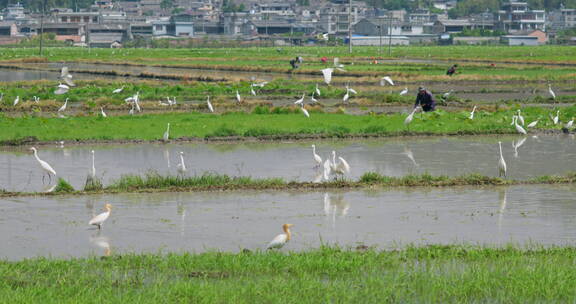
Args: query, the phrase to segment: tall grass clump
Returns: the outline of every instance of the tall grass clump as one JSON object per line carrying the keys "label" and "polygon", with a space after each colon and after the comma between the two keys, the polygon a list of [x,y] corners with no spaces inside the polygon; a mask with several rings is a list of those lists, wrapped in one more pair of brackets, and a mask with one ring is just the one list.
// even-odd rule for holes
{"label": "tall grass clump", "polygon": [[58,178],[58,180],[56,188],[55,187],[54,192],[65,193],[73,192],[75,191],[73,187],[65,180],[62,178]]}
{"label": "tall grass clump", "polygon": [[186,176],[163,176],[155,172],[147,172],[144,176],[134,175],[124,175],[105,189],[120,190],[149,189],[178,188],[199,188],[208,189],[212,187],[228,187],[232,188],[240,186],[251,186],[255,187],[268,188],[287,184],[280,178],[256,179],[249,177],[231,177],[227,175],[223,175],[211,173],[205,173],[201,175],[188,177]]}
{"label": "tall grass clump", "polygon": [[96,177],[93,177],[89,174],[86,179],[85,185],[84,187],[84,191],[98,191],[103,189],[103,184],[100,178]]}

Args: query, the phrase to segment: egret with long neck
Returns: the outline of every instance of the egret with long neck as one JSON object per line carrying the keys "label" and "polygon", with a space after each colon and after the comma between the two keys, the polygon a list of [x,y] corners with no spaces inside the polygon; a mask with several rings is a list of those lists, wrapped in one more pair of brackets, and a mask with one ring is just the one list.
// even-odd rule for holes
{"label": "egret with long neck", "polygon": [[163,136],[163,140],[164,142],[168,142],[169,138],[170,124],[171,123],[167,123],[167,129],[164,134]]}
{"label": "egret with long neck", "polygon": [[32,150],[34,154],[34,157],[41,167],[43,171],[43,173],[42,180],[44,184],[44,178],[45,178],[44,174],[48,174],[49,178],[49,184],[51,181],[51,174],[55,176],[56,176],[56,171],[45,161],[41,160],[38,156],[37,149],[34,147],[33,147],[29,149]]}
{"label": "egret with long neck", "polygon": [[499,177],[506,177],[507,169],[506,163],[503,156],[501,143],[500,141],[498,142],[499,146],[499,151],[500,157],[498,165],[499,175]]}
{"label": "egret with long neck", "polygon": [[105,207],[106,211],[94,217],[89,221],[89,225],[93,225],[97,226],[99,230],[100,230],[103,223],[109,218],[111,211],[112,205],[110,204],[106,204]]}

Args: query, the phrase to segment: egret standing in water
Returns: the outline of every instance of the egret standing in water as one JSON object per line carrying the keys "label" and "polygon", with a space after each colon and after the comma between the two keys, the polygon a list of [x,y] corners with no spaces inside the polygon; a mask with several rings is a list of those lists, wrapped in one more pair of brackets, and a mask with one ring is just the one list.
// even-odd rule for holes
{"label": "egret standing in water", "polygon": [[527,125],[528,128],[532,128],[536,126],[538,124],[539,120],[538,118],[536,121],[534,121]]}
{"label": "egret standing in water", "polygon": [[290,228],[294,225],[292,224],[286,224],[282,225],[284,233],[280,234],[277,236],[268,244],[267,249],[279,249],[283,247],[287,242],[291,240],[291,235]]}
{"label": "egret standing in water", "polygon": [[346,160],[342,157],[338,157],[339,161],[340,162],[336,163],[336,152],[332,150],[332,166],[331,170],[337,175],[339,175],[343,178],[345,174],[349,174],[350,172],[350,167]]}
{"label": "egret standing in water", "polygon": [[498,142],[499,146],[500,157],[498,165],[499,177],[506,177],[507,169],[506,163],[503,157],[501,143],[500,141]]}
{"label": "egret standing in water", "polygon": [[398,94],[401,96],[402,96],[408,93],[408,88],[406,87]]}
{"label": "egret standing in water", "polygon": [[95,151],[93,150],[91,150],[92,158],[92,166],[90,174],[92,178],[95,178],[96,177],[95,160]]}
{"label": "egret standing in water", "polygon": [[565,128],[567,128],[567,129],[572,127],[574,122],[574,117],[572,117],[572,118],[567,124],[566,122]]}
{"label": "egret standing in water", "polygon": [[322,158],[317,154],[316,153],[316,147],[313,143],[311,146],[313,150],[313,157],[316,164],[315,168],[319,168],[322,164]]}
{"label": "egret standing in water", "polygon": [[112,205],[107,203],[105,206],[106,211],[94,217],[89,221],[89,225],[93,225],[97,226],[99,230],[100,230],[103,223],[109,218],[111,211]]}
{"label": "egret standing in water", "polygon": [[163,136],[163,140],[164,142],[168,142],[169,138],[170,124],[171,123],[167,123],[167,129],[164,134]]}
{"label": "egret standing in water", "polygon": [[41,160],[38,156],[37,150],[35,147],[31,147],[30,150],[32,150],[35,158],[41,167],[44,172],[43,173],[42,180],[44,184],[44,174],[48,174],[49,178],[49,184],[51,181],[51,174],[55,176],[56,176],[56,171],[45,161]]}

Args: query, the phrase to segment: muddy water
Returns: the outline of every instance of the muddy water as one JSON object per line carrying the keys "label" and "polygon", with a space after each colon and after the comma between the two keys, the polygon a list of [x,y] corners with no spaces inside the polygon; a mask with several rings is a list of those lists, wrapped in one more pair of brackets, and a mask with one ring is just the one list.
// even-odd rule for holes
{"label": "muddy water", "polygon": [[[280,226],[284,223],[293,223],[293,240],[282,250],[300,250],[316,248],[322,243],[354,247],[361,244],[383,248],[396,248],[407,244],[460,243],[493,245],[535,243],[573,246],[576,233],[576,188],[572,186],[517,186],[508,188],[408,189],[389,191],[321,192],[237,192],[213,193],[170,193],[56,197],[23,197],[0,200],[0,257],[13,260],[38,256],[53,256],[60,257],[113,254],[131,252],[200,252],[208,250],[238,251],[244,248],[252,250],[262,249],[276,235],[281,232]],[[104,202],[113,204],[112,214],[100,232],[87,226],[87,222],[95,214],[101,212]]]}
{"label": "muddy water", "polygon": [[[476,173],[491,176],[497,174],[498,150],[498,140],[503,141],[503,153],[508,166],[509,177],[519,179],[551,174],[564,174],[570,171],[576,171],[576,141],[572,136],[560,135],[556,136],[522,137],[511,136],[503,137],[442,137],[336,141],[316,141],[317,152],[324,160],[334,150],[351,165],[351,173],[348,178],[356,179],[366,172],[372,171],[391,176],[403,176],[409,174],[458,175]],[[95,150],[95,169],[106,185],[124,174],[143,174],[150,170],[165,174],[176,174],[180,151],[184,152],[184,159],[190,175],[212,172],[234,176],[271,177],[281,177],[287,180],[314,181],[319,177],[321,172],[315,169],[310,142],[283,142],[279,143],[158,144],[101,145],[97,146],[84,145],[59,147],[55,146],[39,147],[39,157],[53,166],[59,176],[69,181],[77,189],[82,189],[92,163],[90,150]],[[0,150],[0,188],[16,191],[40,191],[50,186],[42,183],[42,171],[25,146],[16,150]]]}

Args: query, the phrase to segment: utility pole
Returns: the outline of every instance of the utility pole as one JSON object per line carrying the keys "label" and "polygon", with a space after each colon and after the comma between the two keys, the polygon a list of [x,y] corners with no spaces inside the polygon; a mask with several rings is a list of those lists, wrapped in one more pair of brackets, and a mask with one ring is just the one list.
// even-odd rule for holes
{"label": "utility pole", "polygon": [[382,25],[383,27],[382,23],[382,19],[380,17],[379,32],[379,54],[381,58],[382,55]]}
{"label": "utility pole", "polygon": [[43,2],[41,18],[40,23],[41,26],[40,31],[39,50],[39,56],[42,56],[43,44],[44,22],[43,24],[45,12],[46,10],[47,0],[44,0]]}
{"label": "utility pole", "polygon": [[390,14],[389,17],[389,39],[388,52],[388,56],[391,57],[391,51],[392,33],[392,14]]}
{"label": "utility pole", "polygon": [[352,17],[351,19],[352,13],[352,0],[349,0],[349,12],[348,16],[349,30],[348,37],[349,35],[349,53],[352,54]]}

